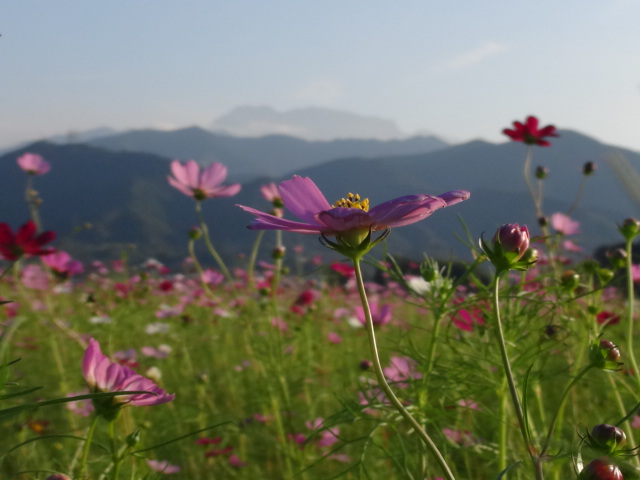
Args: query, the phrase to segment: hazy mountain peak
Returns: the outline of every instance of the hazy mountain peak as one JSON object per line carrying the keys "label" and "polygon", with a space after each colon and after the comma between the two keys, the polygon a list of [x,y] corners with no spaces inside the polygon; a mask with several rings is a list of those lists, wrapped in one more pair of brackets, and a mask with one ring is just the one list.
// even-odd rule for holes
{"label": "hazy mountain peak", "polygon": [[308,140],[327,140],[351,138],[360,139],[377,139],[384,140],[401,138],[405,136],[393,121],[377,117],[360,115],[344,111],[315,107],[310,107],[284,111],[279,111],[267,106],[240,106],[215,120],[211,125],[211,129],[236,136],[251,137],[257,137],[275,134],[280,134],[292,136]]}

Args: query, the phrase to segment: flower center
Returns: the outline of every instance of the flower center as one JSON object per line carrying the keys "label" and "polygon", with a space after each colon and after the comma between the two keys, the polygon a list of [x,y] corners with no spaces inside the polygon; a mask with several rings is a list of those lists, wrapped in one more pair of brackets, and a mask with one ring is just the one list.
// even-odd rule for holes
{"label": "flower center", "polygon": [[361,199],[359,194],[348,193],[347,198],[342,198],[336,202],[333,206],[335,208],[355,208],[360,209],[366,212],[369,210],[369,198]]}

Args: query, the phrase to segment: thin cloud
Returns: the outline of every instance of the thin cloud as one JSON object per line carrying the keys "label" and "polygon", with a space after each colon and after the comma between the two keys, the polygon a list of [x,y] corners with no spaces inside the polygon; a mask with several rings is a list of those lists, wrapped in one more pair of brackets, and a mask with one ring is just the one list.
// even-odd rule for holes
{"label": "thin cloud", "polygon": [[344,97],[344,92],[341,86],[334,82],[327,80],[317,80],[305,86],[294,94],[294,98],[308,102],[313,104],[326,105],[334,103]]}
{"label": "thin cloud", "polygon": [[509,46],[495,42],[487,42],[475,48],[457,56],[444,64],[444,67],[450,69],[457,69],[466,68],[479,63],[487,58],[504,52],[510,49]]}

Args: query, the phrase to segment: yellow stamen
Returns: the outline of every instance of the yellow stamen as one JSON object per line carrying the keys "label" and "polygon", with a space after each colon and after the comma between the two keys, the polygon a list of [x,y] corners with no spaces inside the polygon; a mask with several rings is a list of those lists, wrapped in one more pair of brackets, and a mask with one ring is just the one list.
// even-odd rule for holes
{"label": "yellow stamen", "polygon": [[340,200],[336,201],[333,207],[338,208],[357,208],[362,210],[366,212],[369,210],[369,198],[361,199],[359,194],[348,193],[347,199],[341,198]]}

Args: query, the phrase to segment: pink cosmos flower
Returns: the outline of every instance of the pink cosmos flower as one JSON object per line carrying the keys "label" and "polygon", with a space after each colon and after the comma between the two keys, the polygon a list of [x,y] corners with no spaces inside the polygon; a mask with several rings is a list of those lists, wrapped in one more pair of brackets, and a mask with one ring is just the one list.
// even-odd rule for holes
{"label": "pink cosmos flower", "polygon": [[578,221],[572,220],[569,216],[559,212],[556,212],[551,217],[551,222],[554,229],[560,233],[566,235],[572,235],[580,233],[580,224]]}
{"label": "pink cosmos flower", "polygon": [[512,139],[512,140],[522,142],[528,145],[550,146],[550,143],[543,138],[546,137],[558,137],[555,126],[551,125],[546,126],[540,129],[538,128],[539,122],[535,116],[528,116],[524,123],[517,121],[513,121],[513,129],[504,129],[503,133]]}
{"label": "pink cosmos flower", "polygon": [[10,261],[14,261],[23,256],[39,256],[46,255],[53,252],[53,248],[44,248],[45,244],[49,243],[55,239],[55,232],[48,231],[38,234],[36,225],[31,219],[19,228],[15,235],[7,223],[0,223],[0,258]]}
{"label": "pink cosmos flower", "polygon": [[284,206],[303,222],[287,220],[246,206],[238,205],[242,209],[256,216],[248,228],[259,230],[282,230],[305,234],[342,235],[354,232],[369,231],[379,231],[411,224],[430,216],[435,210],[458,203],[469,198],[470,192],[460,190],[448,192],[439,196],[425,195],[408,195],[391,200],[369,209],[368,199],[361,200],[358,195],[351,195],[346,199],[342,199],[332,206],[310,178],[297,176],[282,182],[279,187]]}
{"label": "pink cosmos flower", "polygon": [[31,175],[43,175],[47,173],[51,168],[50,164],[39,155],[31,153],[25,153],[16,160],[20,168]]}
{"label": "pink cosmos flower", "polygon": [[412,379],[418,379],[422,378],[422,374],[416,371],[417,364],[416,361],[409,357],[403,357],[393,356],[391,358],[390,365],[383,369],[385,375],[390,382],[394,382],[398,388],[406,388],[410,385],[405,381]]}
{"label": "pink cosmos flower", "polygon": [[271,183],[263,185],[259,188],[264,199],[271,203],[275,206],[280,207],[282,201],[278,187],[273,181]]}
{"label": "pink cosmos flower", "polygon": [[[369,305],[370,307],[372,318],[372,322],[374,326],[379,327],[386,325],[392,320],[392,308],[389,304],[379,305],[377,301],[371,300]],[[356,306],[355,313],[358,320],[362,325],[366,325],[366,320],[364,310],[362,306]]]}
{"label": "pink cosmos flower", "polygon": [[172,474],[178,473],[182,470],[178,465],[171,465],[168,461],[150,460],[146,460],[147,465],[153,470],[165,474]]}
{"label": "pink cosmos flower", "polygon": [[95,392],[140,391],[144,391],[148,393],[116,396],[109,399],[111,403],[110,410],[114,410],[123,405],[144,406],[155,405],[169,402],[174,399],[175,394],[168,394],[149,379],[144,377],[127,367],[115,362],[111,362],[109,358],[102,354],[99,343],[95,339],[91,339],[83,357],[82,368],[84,378],[91,389]]}
{"label": "pink cosmos flower", "polygon": [[213,163],[201,171],[199,165],[193,160],[189,160],[183,165],[177,159],[170,163],[173,176],[168,176],[168,183],[186,195],[190,196],[199,201],[209,198],[222,197],[229,197],[238,193],[241,188],[241,184],[235,184],[223,186],[222,183],[226,178],[227,174],[227,168],[220,163]]}
{"label": "pink cosmos flower", "polygon": [[41,257],[44,264],[47,266],[57,274],[64,278],[84,272],[83,266],[81,262],[73,259],[67,252],[61,251],[57,251]]}
{"label": "pink cosmos flower", "polygon": [[40,265],[26,265],[21,272],[21,279],[23,284],[28,288],[45,291],[49,289],[50,285],[50,281],[49,276]]}

